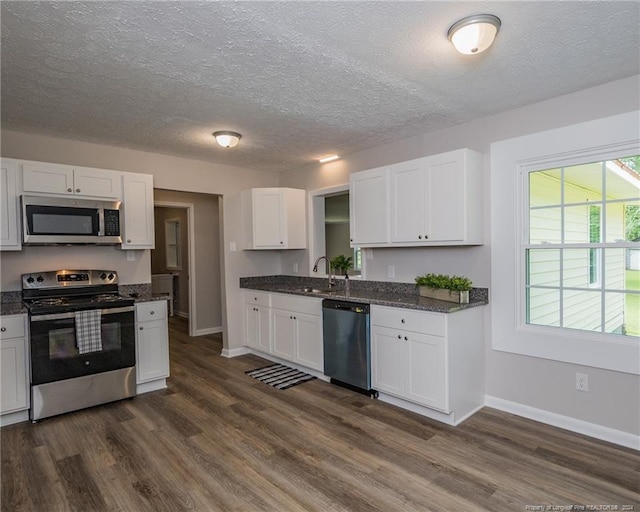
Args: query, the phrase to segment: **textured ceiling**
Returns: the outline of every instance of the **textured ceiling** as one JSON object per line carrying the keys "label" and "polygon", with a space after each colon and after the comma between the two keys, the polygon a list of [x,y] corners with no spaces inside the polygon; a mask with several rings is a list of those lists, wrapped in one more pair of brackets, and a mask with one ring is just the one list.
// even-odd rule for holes
{"label": "textured ceiling", "polygon": [[[367,2],[19,2],[1,1],[2,45],[1,118],[3,127],[48,134],[273,171],[295,169],[330,153],[345,154],[446,126],[450,126],[639,73],[640,2],[407,2],[389,1]],[[503,26],[493,47],[476,57],[457,54],[446,38],[448,27],[460,17],[485,11],[501,17]],[[213,146],[212,131],[233,129],[243,134],[241,144],[232,151]]]}

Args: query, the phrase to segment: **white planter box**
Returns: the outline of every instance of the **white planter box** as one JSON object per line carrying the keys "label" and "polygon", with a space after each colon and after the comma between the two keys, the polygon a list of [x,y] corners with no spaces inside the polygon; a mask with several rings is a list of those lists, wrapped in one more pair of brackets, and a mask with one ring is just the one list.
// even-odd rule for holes
{"label": "white planter box", "polygon": [[446,289],[431,288],[424,286],[419,286],[419,292],[420,296],[451,302],[465,304],[469,303],[469,291],[454,291]]}

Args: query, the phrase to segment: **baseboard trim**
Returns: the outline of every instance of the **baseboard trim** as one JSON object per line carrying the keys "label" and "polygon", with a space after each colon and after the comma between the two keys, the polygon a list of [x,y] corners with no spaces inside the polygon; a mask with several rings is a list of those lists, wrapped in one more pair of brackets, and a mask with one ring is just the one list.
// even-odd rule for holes
{"label": "baseboard trim", "polygon": [[251,352],[247,347],[238,347],[240,348],[230,349],[223,348],[221,352],[221,356],[227,358],[231,358],[240,356],[248,354],[252,353]]}
{"label": "baseboard trim", "polygon": [[201,336],[220,333],[224,331],[222,326],[218,326],[218,327],[207,328],[203,329],[199,329],[195,331],[195,336]]}
{"label": "baseboard trim", "polygon": [[160,379],[156,380],[139,384],[138,383],[136,389],[138,395],[157,390],[164,389],[167,387],[166,383],[166,379]]}
{"label": "baseboard trim", "polygon": [[179,317],[188,319],[189,317],[189,313],[185,312],[179,311],[174,310],[174,315],[179,316]]}
{"label": "baseboard trim", "polygon": [[640,451],[640,436],[635,435],[589,422],[506,400],[500,398],[487,395],[484,400],[486,406],[560,428]]}
{"label": "baseboard trim", "polygon": [[20,411],[12,413],[3,414],[0,418],[0,427],[2,427],[22,422],[29,420],[29,410],[23,410],[25,411]]}

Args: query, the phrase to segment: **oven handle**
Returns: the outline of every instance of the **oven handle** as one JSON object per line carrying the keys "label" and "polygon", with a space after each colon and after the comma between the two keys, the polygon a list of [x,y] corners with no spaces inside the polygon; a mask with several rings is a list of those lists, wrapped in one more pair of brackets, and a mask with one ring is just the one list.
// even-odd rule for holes
{"label": "oven handle", "polygon": [[[41,315],[37,315],[31,316],[30,321],[35,322],[39,321],[56,320],[62,319],[75,318],[77,312],[69,312],[65,313],[51,314]],[[127,306],[127,307],[104,309],[100,310],[102,316],[112,314],[131,312],[135,311],[135,306]]]}

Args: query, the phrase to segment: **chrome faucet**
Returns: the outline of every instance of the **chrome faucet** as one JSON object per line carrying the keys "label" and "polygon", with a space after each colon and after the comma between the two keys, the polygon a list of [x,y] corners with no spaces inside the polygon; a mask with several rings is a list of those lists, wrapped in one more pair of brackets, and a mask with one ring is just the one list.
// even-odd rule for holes
{"label": "chrome faucet", "polygon": [[331,270],[331,266],[330,262],[326,256],[321,256],[316,259],[316,260],[313,267],[313,272],[318,272],[318,264],[322,259],[326,260],[327,264],[328,272],[328,288],[330,288],[334,286],[334,281],[332,277]]}

